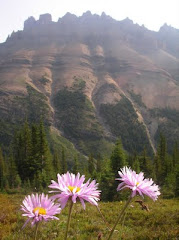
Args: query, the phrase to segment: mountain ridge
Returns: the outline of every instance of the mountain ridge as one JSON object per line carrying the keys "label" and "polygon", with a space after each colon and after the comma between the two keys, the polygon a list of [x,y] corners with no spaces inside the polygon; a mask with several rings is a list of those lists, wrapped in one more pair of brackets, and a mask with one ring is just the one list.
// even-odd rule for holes
{"label": "mountain ridge", "polygon": [[[88,12],[79,17],[68,13],[57,22],[53,22],[50,14],[41,15],[37,21],[32,17],[25,21],[23,30],[12,34],[5,43],[0,44],[0,92],[2,97],[0,101],[0,115],[3,122],[7,120],[12,124],[21,121],[26,115],[33,121],[43,115],[47,123],[61,131],[64,136],[74,143],[77,148],[85,154],[107,148],[117,137],[121,137],[126,150],[131,152],[132,148],[142,152],[142,145],[148,145],[148,152],[155,152],[157,136],[162,129],[167,132],[167,136],[174,134],[172,142],[179,138],[178,124],[175,132],[173,128],[166,131],[166,126],[171,125],[172,120],[160,113],[159,109],[170,109],[179,110],[179,40],[179,30],[165,25],[157,32],[151,31],[142,26],[135,24],[130,20],[117,21],[104,14],[100,16]],[[116,126],[120,131],[114,131]],[[173,121],[177,124],[177,119]],[[131,135],[133,140],[131,145]],[[127,146],[130,142],[131,147]],[[4,137],[0,139],[3,142]]]}

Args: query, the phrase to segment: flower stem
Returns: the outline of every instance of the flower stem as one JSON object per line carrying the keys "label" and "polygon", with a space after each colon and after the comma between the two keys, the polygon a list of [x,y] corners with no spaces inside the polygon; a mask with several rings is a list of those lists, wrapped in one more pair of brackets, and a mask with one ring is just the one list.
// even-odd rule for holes
{"label": "flower stem", "polygon": [[72,200],[70,205],[68,217],[66,229],[65,236],[64,240],[67,240],[68,230],[70,224],[72,209],[73,205],[73,201]]}
{"label": "flower stem", "polygon": [[37,238],[38,226],[39,225],[37,221],[35,231],[35,236],[34,240],[38,239]]}
{"label": "flower stem", "polygon": [[109,230],[111,230],[108,223],[105,218],[100,209],[99,206],[96,206],[98,211],[100,214],[102,218],[108,229]]}
{"label": "flower stem", "polygon": [[110,240],[117,225],[119,221],[122,217],[126,209],[131,201],[132,197],[130,196],[124,207],[120,213],[114,226],[111,231],[109,236],[107,240]]}

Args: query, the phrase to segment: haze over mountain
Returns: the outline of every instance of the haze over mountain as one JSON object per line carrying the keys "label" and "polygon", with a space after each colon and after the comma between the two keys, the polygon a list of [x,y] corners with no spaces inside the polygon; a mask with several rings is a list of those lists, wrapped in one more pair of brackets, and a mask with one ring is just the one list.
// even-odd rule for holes
{"label": "haze over mountain", "polygon": [[79,151],[85,154],[92,152],[96,155],[100,152],[107,153],[111,148],[111,144],[120,136],[125,149],[130,152],[136,151],[141,152],[145,146],[151,154],[155,152],[156,144],[160,132],[164,133],[171,144],[179,138],[179,30],[166,25],[162,26],[159,32],[150,31],[143,26],[136,25],[128,18],[122,21],[116,21],[104,13],[100,16],[92,14],[88,11],[80,17],[68,13],[57,22],[53,22],[50,14],[42,14],[38,21],[31,17],[24,22],[24,30],[12,33],[5,43],[0,44],[0,143],[7,146],[12,138],[12,132],[27,118],[31,121],[38,121],[42,116],[51,130],[51,134],[60,135],[72,142]]}

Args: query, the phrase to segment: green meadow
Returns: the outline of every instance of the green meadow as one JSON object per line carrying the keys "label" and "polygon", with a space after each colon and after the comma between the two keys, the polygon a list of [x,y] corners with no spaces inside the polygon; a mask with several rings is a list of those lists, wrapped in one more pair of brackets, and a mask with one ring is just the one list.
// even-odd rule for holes
{"label": "green meadow", "polygon": [[[142,210],[140,205],[134,201],[140,198],[136,197],[133,200],[122,220],[118,225],[112,239],[115,240],[126,239],[124,240],[133,239],[146,240],[150,239],[163,240],[179,239],[179,199],[160,199],[155,202],[149,199],[145,200],[145,204],[148,205],[149,211]],[[113,227],[119,212],[123,208],[125,201],[114,202],[100,202],[99,205],[101,212],[104,216],[107,222],[106,224],[96,207],[87,203],[85,212],[80,203],[74,205],[68,239],[75,240],[99,240],[97,239],[105,240],[109,234],[109,229]],[[35,227],[31,227],[29,223],[23,230],[22,227],[26,219],[22,214],[20,207],[25,195],[11,194],[0,194],[0,239],[5,240],[33,240],[34,238]],[[38,240],[64,240],[64,235],[68,213],[68,205],[61,213],[59,216],[59,221],[51,221],[46,223],[44,222],[39,225]]]}

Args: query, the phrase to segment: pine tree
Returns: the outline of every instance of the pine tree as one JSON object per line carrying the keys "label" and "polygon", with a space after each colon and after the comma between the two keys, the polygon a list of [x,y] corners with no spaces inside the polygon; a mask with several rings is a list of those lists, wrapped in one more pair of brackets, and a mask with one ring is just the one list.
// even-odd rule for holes
{"label": "pine tree", "polygon": [[7,155],[4,155],[4,179],[3,180],[4,184],[3,185],[5,189],[9,189],[9,184],[8,180],[9,170],[8,163],[8,159]]}
{"label": "pine tree", "polygon": [[140,163],[141,169],[142,171],[146,173],[148,173],[147,160],[148,159],[146,149],[145,147],[140,158],[140,161],[141,165]]}
{"label": "pine tree", "polygon": [[15,178],[15,183],[14,184],[15,188],[20,188],[22,183],[21,179],[20,178],[19,174],[17,174]]}
{"label": "pine tree", "polygon": [[[103,190],[101,194],[101,199],[107,201],[112,201],[117,192],[116,191],[115,178],[114,173],[111,168],[111,163],[109,159],[108,159],[104,161],[104,164],[102,168],[100,184],[99,183],[99,188]],[[114,186],[115,184],[115,188]]]}
{"label": "pine tree", "polygon": [[[8,159],[8,180],[9,186],[10,188],[14,188],[17,187],[18,184],[20,187],[21,183],[21,180],[19,175],[18,174],[16,165],[14,159],[12,152],[12,150]],[[19,176],[19,180],[17,184],[17,179]]]}
{"label": "pine tree", "polygon": [[145,147],[144,149],[141,156],[140,155],[140,159],[139,161],[141,164],[140,163],[141,169],[145,174],[145,176],[149,178],[150,177],[152,177],[154,168],[153,165],[152,160],[147,156],[147,152]]}
{"label": "pine tree", "polygon": [[32,184],[33,187],[35,191],[41,191],[42,192],[43,191],[42,182],[42,172],[39,171],[39,173],[38,171],[34,177]]}
{"label": "pine tree", "polygon": [[23,182],[31,175],[31,163],[32,157],[31,159],[32,154],[31,135],[31,133],[27,120],[26,120],[23,127],[19,133],[16,132],[14,137],[13,146],[13,150],[10,158],[13,158],[14,160],[14,164],[16,165],[19,175]]}
{"label": "pine tree", "polygon": [[127,164],[126,157],[126,155],[123,148],[121,140],[119,140],[121,139],[117,140],[114,148],[112,152],[112,154],[110,158],[111,162],[111,167],[116,177],[118,172],[118,171]]}
{"label": "pine tree", "polygon": [[79,157],[75,156],[74,160],[73,173],[76,174],[79,172],[79,163],[78,158]]}
{"label": "pine tree", "polygon": [[140,166],[139,159],[136,153],[135,152],[133,156],[132,169],[138,173],[140,172]]}
{"label": "pine tree", "polygon": [[39,137],[38,141],[39,141],[38,145],[39,153],[39,161],[40,171],[43,172],[45,171],[46,172],[42,174],[46,176],[42,179],[46,179],[46,186],[49,183],[53,175],[53,169],[52,158],[48,144],[47,140],[44,126],[42,120],[41,121],[39,127]]}
{"label": "pine tree", "polygon": [[42,169],[40,157],[40,139],[39,134],[40,136],[38,126],[36,124],[32,124],[31,129],[31,137],[32,135],[31,140],[32,147],[31,160],[31,170],[33,177],[31,178],[34,178],[37,173]]}
{"label": "pine tree", "polygon": [[4,187],[5,173],[5,165],[4,158],[3,157],[1,147],[0,150],[0,188],[2,191]]}
{"label": "pine tree", "polygon": [[24,180],[24,174],[23,170],[24,172],[23,163],[24,159],[22,158],[24,157],[23,152],[24,152],[23,147],[23,136],[22,131],[18,133],[15,133],[15,135],[13,143],[13,153],[10,154],[13,155],[13,156],[17,170],[22,180]]}
{"label": "pine tree", "polygon": [[94,159],[92,154],[91,153],[88,159],[88,171],[91,176],[93,176],[93,175],[95,168],[94,163]]}
{"label": "pine tree", "polygon": [[175,171],[176,175],[175,173],[176,179],[176,183],[175,192],[175,196],[178,197],[179,195],[179,163],[176,163],[178,164],[175,166],[176,170]]}
{"label": "pine tree", "polygon": [[61,151],[62,156],[61,159],[61,163],[62,173],[66,173],[67,171],[67,161],[66,160],[64,147],[62,147],[62,153]]}
{"label": "pine tree", "polygon": [[20,176],[23,181],[27,180],[28,179],[32,176],[31,167],[31,159],[32,161],[31,155],[32,151],[31,138],[31,133],[28,122],[27,123],[27,119],[24,124],[24,126],[19,139],[21,142],[21,143],[19,142],[20,157],[21,157],[19,165],[20,169]]}
{"label": "pine tree", "polygon": [[102,161],[101,156],[102,155],[98,154],[97,159],[96,170],[98,174],[101,172],[102,167],[101,164],[102,166]]}
{"label": "pine tree", "polygon": [[179,145],[177,141],[176,141],[174,145],[172,157],[173,167],[173,171],[175,174],[176,184],[174,192],[176,197],[178,197],[179,195]]}
{"label": "pine tree", "polygon": [[156,175],[159,185],[163,185],[164,184],[164,180],[167,175],[169,172],[169,163],[168,159],[167,148],[166,139],[163,134],[160,134],[160,139],[155,158],[155,163]]}
{"label": "pine tree", "polygon": [[24,161],[26,161],[26,165],[29,166],[31,165],[31,158],[32,152],[31,137],[31,130],[30,130],[28,122],[26,121],[24,125],[23,134],[24,151]]}
{"label": "pine tree", "polygon": [[45,167],[45,164],[47,160],[48,154],[48,147],[46,137],[44,126],[42,120],[41,121],[39,127],[39,135],[38,144],[39,160],[40,161],[39,164],[41,172]]}
{"label": "pine tree", "polygon": [[61,171],[60,158],[57,150],[55,148],[53,158],[53,164],[55,176],[57,173],[61,173]]}
{"label": "pine tree", "polygon": [[158,154],[157,152],[154,158],[154,162],[155,176],[156,178],[153,180],[157,181],[158,185],[160,182],[160,181],[162,174],[162,167],[159,155]]}
{"label": "pine tree", "polygon": [[113,193],[113,195],[112,199],[116,199],[117,193],[116,191],[118,183],[115,181],[115,177],[118,177],[118,171],[123,167],[127,165],[126,156],[125,152],[124,151],[122,143],[120,139],[119,138],[116,142],[115,146],[113,150],[110,158],[111,168],[114,175],[113,180],[111,180],[112,186],[111,184],[110,191],[112,195]]}
{"label": "pine tree", "polygon": [[25,191],[25,194],[29,192],[31,189],[31,183],[29,179],[26,179],[23,184],[23,187]]}
{"label": "pine tree", "polygon": [[167,161],[167,172],[164,183],[163,189],[163,193],[165,197],[174,197],[178,195],[179,172],[179,164],[178,147],[176,142],[174,145],[173,152],[172,156],[168,156]]}
{"label": "pine tree", "polygon": [[174,167],[178,164],[179,160],[179,145],[177,141],[174,143],[174,144],[172,156],[173,166]]}
{"label": "pine tree", "polygon": [[162,166],[162,174],[164,178],[165,176],[169,171],[168,167],[167,150],[167,145],[165,136],[162,134],[160,134],[160,142],[159,147],[160,151],[159,153],[160,159]]}

